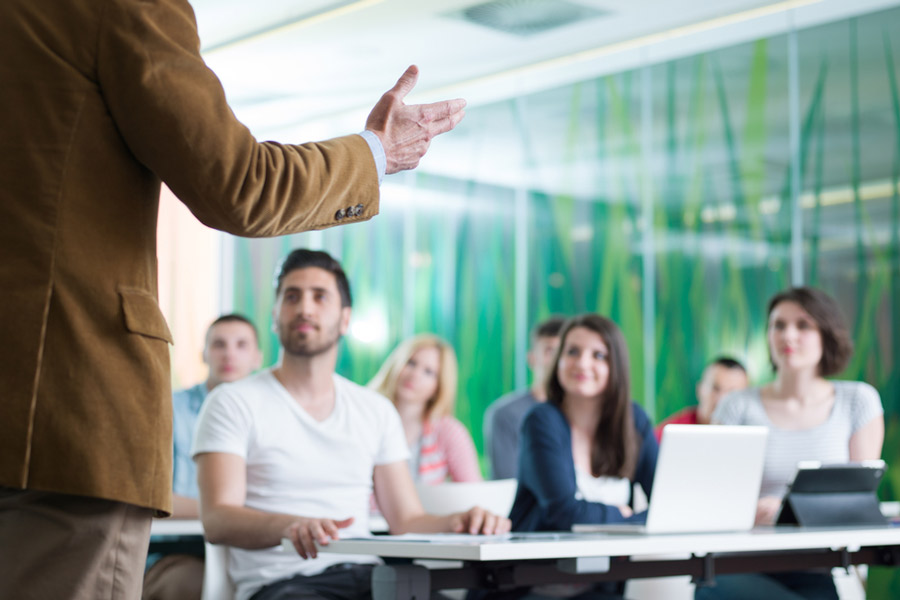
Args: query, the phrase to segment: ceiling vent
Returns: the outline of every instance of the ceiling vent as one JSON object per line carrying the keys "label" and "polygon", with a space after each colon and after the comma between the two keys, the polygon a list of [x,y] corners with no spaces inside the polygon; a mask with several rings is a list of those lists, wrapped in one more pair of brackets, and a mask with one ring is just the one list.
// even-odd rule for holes
{"label": "ceiling vent", "polygon": [[463,9],[450,15],[478,25],[521,36],[528,36],[545,32],[580,21],[606,15],[608,12],[561,0],[494,0]]}

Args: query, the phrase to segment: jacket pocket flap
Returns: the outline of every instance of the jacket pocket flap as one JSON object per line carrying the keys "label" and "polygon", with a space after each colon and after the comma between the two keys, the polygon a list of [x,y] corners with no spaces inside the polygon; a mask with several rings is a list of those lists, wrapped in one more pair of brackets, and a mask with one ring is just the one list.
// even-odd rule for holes
{"label": "jacket pocket flap", "polygon": [[131,332],[160,339],[172,344],[173,338],[155,297],[148,293],[141,290],[119,287],[118,292],[121,299],[126,329]]}

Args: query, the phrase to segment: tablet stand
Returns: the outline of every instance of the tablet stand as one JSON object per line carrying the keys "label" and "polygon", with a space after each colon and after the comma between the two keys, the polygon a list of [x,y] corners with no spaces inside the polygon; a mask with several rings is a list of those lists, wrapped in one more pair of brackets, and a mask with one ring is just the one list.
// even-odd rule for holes
{"label": "tablet stand", "polygon": [[878,497],[872,492],[815,492],[811,493],[789,492],[783,503],[777,524],[795,524],[803,526],[839,526],[866,525],[885,525],[887,521],[880,511]]}
{"label": "tablet stand", "polygon": [[883,461],[874,461],[872,465],[853,463],[834,465],[812,465],[808,467],[801,466],[783,501],[776,524],[797,524],[803,526],[861,526],[884,525],[888,522],[880,510],[877,488],[885,470]]}

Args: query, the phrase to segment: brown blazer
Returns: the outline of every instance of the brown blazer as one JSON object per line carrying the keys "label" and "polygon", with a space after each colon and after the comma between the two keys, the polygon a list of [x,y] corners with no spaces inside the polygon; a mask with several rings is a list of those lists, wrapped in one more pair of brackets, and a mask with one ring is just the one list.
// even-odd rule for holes
{"label": "brown blazer", "polygon": [[360,135],[296,146],[257,142],[229,110],[219,81],[202,61],[193,11],[186,0],[3,0],[0,4],[0,376],[0,485],[104,498],[171,511],[171,401],[168,346],[173,340],[157,303],[156,225],[161,178],[200,220],[212,227],[242,236],[274,236],[369,219],[378,212],[378,181],[372,153]]}

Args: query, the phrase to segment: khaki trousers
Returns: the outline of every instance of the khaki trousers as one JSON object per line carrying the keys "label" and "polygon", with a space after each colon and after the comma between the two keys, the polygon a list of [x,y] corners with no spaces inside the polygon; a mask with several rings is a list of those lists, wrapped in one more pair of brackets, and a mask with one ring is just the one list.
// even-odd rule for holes
{"label": "khaki trousers", "polygon": [[152,514],[150,509],[108,500],[0,487],[0,597],[21,600],[138,600],[141,596],[142,578],[148,547]]}
{"label": "khaki trousers", "polygon": [[202,588],[204,572],[204,560],[196,556],[177,554],[171,554],[163,557],[152,566],[144,575],[143,591],[143,600],[200,600],[202,596]]}

